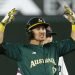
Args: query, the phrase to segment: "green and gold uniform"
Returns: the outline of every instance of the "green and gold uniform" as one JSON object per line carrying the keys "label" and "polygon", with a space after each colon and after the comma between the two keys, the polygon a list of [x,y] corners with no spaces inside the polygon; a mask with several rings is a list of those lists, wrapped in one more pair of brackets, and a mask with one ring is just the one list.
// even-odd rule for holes
{"label": "green and gold uniform", "polygon": [[68,53],[69,52],[74,51],[75,47],[75,41],[74,41],[70,38],[71,39],[67,39],[59,42],[57,41],[46,44],[42,46],[42,45],[25,44],[22,44],[18,45],[20,44],[16,44],[6,43],[2,44],[2,46],[4,49],[4,51],[5,55],[17,61],[18,67],[20,68],[22,75],[58,75],[58,61],[59,57],[64,55]]}

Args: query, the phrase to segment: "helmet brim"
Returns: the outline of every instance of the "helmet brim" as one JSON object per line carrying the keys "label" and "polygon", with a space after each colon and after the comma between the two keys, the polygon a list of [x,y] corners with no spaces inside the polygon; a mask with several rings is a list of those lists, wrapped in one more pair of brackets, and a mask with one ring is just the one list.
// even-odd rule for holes
{"label": "helmet brim", "polygon": [[42,23],[37,23],[30,26],[29,26],[28,30],[30,30],[37,27],[38,26],[44,26],[46,28],[50,25],[47,23],[40,22]]}
{"label": "helmet brim", "polygon": [[46,36],[49,37],[49,36],[58,35],[56,33],[51,31],[47,30]]}

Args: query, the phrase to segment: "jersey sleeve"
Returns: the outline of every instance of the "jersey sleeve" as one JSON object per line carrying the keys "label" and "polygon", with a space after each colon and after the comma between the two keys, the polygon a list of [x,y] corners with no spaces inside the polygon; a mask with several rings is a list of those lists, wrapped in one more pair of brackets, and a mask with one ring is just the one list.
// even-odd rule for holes
{"label": "jersey sleeve", "polygon": [[3,48],[3,51],[5,52],[3,52],[7,57],[17,60],[17,61],[21,59],[21,52],[17,44],[7,43],[3,43],[1,48]]}
{"label": "jersey sleeve", "polygon": [[75,51],[75,42],[72,38],[68,38],[70,39],[63,40],[57,44],[58,52],[59,52],[59,56],[62,56],[72,51]]}

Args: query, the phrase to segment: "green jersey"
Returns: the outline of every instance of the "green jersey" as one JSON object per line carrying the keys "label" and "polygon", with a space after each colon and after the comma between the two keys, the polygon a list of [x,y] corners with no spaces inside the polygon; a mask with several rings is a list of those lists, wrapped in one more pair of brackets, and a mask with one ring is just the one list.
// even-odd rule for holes
{"label": "green jersey", "polygon": [[18,67],[20,68],[22,75],[58,75],[58,61],[59,57],[64,55],[68,53],[69,52],[73,51],[75,48],[75,41],[74,41],[70,38],[71,39],[67,39],[59,42],[53,42],[43,45],[44,46],[40,45],[26,44],[19,45],[17,44],[5,43],[3,44],[3,48],[5,49],[4,51],[5,55],[17,61]]}

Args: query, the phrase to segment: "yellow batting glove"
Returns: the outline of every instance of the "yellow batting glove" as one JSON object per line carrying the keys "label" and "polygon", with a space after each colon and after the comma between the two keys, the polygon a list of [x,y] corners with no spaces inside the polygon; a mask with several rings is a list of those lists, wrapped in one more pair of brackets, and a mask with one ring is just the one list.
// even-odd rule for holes
{"label": "yellow batting glove", "polygon": [[64,16],[67,20],[73,24],[74,24],[75,20],[75,13],[71,10],[69,6],[64,6]]}
{"label": "yellow batting glove", "polygon": [[14,20],[14,15],[15,15],[17,11],[14,7],[13,9],[8,12],[8,13],[1,22],[5,24],[5,25],[9,23],[13,20]]}
{"label": "yellow batting glove", "polygon": [[8,12],[8,13],[0,23],[0,31],[4,32],[6,24],[10,23],[13,19],[14,21],[14,16],[16,13],[17,12],[15,8],[12,9],[12,10]]}
{"label": "yellow batting glove", "polygon": [[75,13],[69,8],[71,7],[65,6],[64,7],[64,16],[68,21],[72,23],[72,31],[74,31],[75,33]]}

